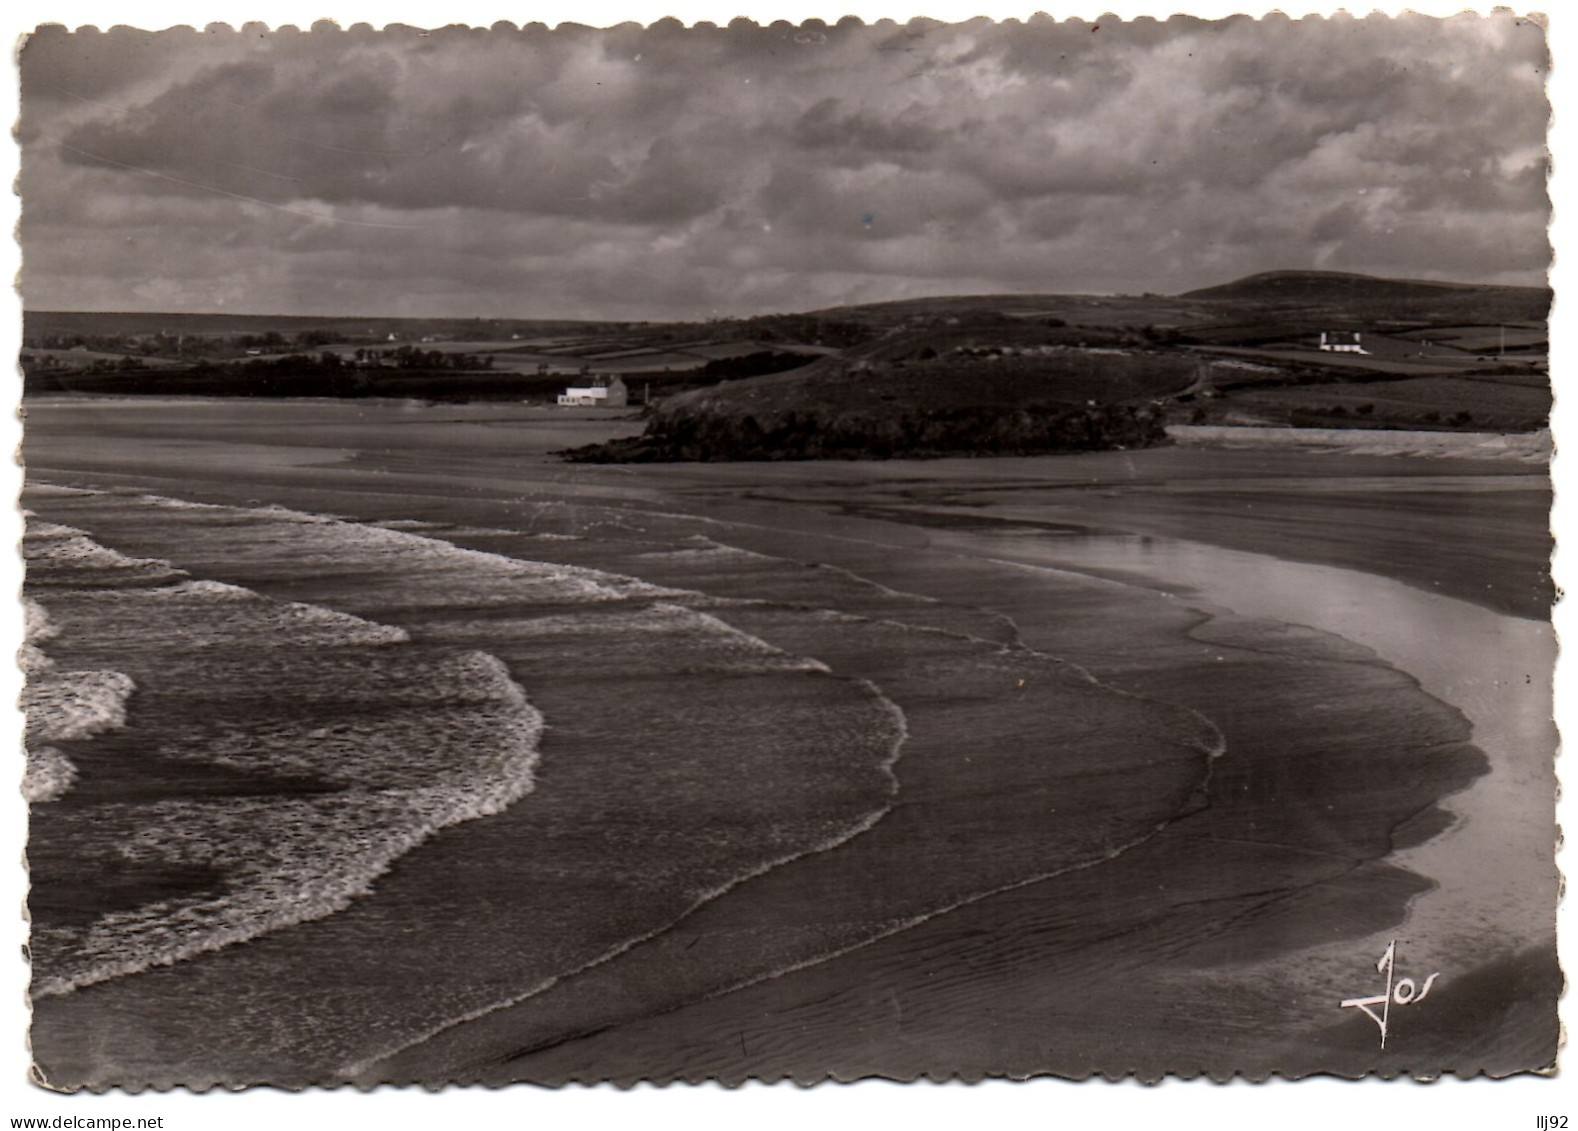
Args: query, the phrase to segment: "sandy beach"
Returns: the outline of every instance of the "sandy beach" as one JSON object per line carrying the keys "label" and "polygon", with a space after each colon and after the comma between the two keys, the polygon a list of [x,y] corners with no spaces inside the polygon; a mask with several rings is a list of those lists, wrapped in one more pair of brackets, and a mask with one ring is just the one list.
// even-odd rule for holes
{"label": "sandy beach", "polygon": [[[505,405],[31,401],[25,454],[30,482],[96,492],[28,500],[41,519],[83,528],[106,547],[259,593],[401,627],[422,647],[481,646],[430,598],[304,568],[266,507],[424,537],[450,551],[641,579],[783,656],[813,658],[833,674],[853,720],[874,688],[906,722],[892,780],[849,785],[836,815],[821,810],[832,789],[808,790],[801,841],[753,846],[701,899],[660,893],[597,942],[590,921],[568,926],[537,974],[482,931],[510,897],[479,878],[490,860],[521,851],[564,766],[579,765],[590,784],[613,771],[618,711],[551,691],[557,672],[523,637],[505,667],[548,723],[534,792],[498,813],[448,828],[417,846],[341,911],[205,955],[37,1001],[34,1040],[40,1064],[64,1085],[135,1079],[235,1080],[524,1080],[1056,1074],[1081,1076],[1122,1064],[1141,1074],[1510,1073],[1548,1065],[1556,1043],[1549,543],[1544,467],[1462,445],[1460,456],[1202,446],[1014,460],[567,467],[551,451],[639,429],[638,423]],[[463,1008],[403,1020],[358,1044],[359,993],[422,974],[439,954],[483,984]],[[1395,940],[1398,976],[1438,976],[1427,998],[1397,1009],[1384,1053],[1374,1023],[1340,1001],[1372,992],[1377,958]],[[306,955],[362,972],[287,1009],[305,983],[268,983]],[[483,925],[368,955],[363,940],[442,918]],[[612,650],[588,673],[622,695],[647,661]],[[471,908],[461,886],[441,912],[423,902],[438,877],[478,874]],[[220,508],[177,523],[142,494]],[[267,554],[224,532],[242,522],[271,533]],[[799,677],[748,692],[780,711]],[[362,569],[395,569],[393,542]],[[202,1023],[160,1016],[177,999]]]}

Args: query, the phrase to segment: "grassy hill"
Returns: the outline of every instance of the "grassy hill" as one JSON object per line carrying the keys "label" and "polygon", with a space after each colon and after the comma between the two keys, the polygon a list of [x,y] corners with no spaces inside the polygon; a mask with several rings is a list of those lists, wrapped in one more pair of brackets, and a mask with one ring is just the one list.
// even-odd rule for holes
{"label": "grassy hill", "polygon": [[[1342,272],[1272,271],[1178,295],[1019,294],[940,296],[694,323],[538,322],[527,319],[399,319],[238,315],[27,313],[23,357],[26,394],[318,396],[547,401],[579,373],[624,375],[635,396],[657,400],[646,436],[627,445],[578,454],[587,459],[762,459],[1044,452],[1160,442],[1164,422],[1361,424],[1367,427],[1540,427],[1549,403],[1545,358],[1550,289],[1373,277]],[[1364,355],[1320,352],[1320,332],[1362,331]]]}
{"label": "grassy hill", "polygon": [[1334,316],[1344,322],[1411,322],[1446,325],[1455,313],[1464,314],[1464,320],[1481,324],[1545,320],[1553,297],[1549,287],[1527,287],[1383,278],[1351,273],[1316,271],[1274,271],[1252,275],[1232,282],[1185,293],[1179,299],[1225,307],[1246,314],[1269,310]]}
{"label": "grassy hill", "polygon": [[1183,391],[1197,379],[1195,359],[1181,354],[1065,351],[1034,355],[958,356],[874,364],[868,360],[825,359],[791,372],[698,390],[665,400],[654,413],[643,437],[573,452],[572,458],[601,462],[732,459],[757,460],[1048,453],[1155,444],[1165,440],[1163,398]]}

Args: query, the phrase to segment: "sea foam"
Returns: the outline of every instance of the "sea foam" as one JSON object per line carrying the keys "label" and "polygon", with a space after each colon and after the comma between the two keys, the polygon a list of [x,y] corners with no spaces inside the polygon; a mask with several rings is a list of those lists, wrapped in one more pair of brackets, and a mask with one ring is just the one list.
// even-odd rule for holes
{"label": "sea foam", "polygon": [[97,543],[77,528],[46,522],[29,521],[23,541],[23,551],[30,585],[66,584],[88,572],[99,573],[101,584],[136,585],[168,583],[188,575],[164,560],[131,557]]}
{"label": "sea foam", "polygon": [[23,704],[26,712],[28,741],[52,742],[87,739],[109,730],[125,727],[127,701],[136,687],[129,676],[115,671],[54,671],[29,679],[23,692]]}
{"label": "sea foam", "polygon": [[[513,924],[543,945],[505,960],[543,977],[594,962],[659,932],[744,879],[859,836],[886,817],[897,787],[892,766],[906,735],[903,713],[873,683],[832,675],[819,660],[783,649],[730,624],[699,594],[604,571],[465,549],[436,537],[267,509],[190,507],[145,499],[85,504],[72,518],[114,543],[118,532],[138,547],[165,547],[189,570],[354,612],[364,626],[384,618],[410,625],[410,641],[373,648],[312,639],[308,648],[278,614],[285,604],[243,587],[195,581],[135,592],[69,591],[54,618],[63,634],[94,634],[105,654],[136,653],[162,683],[194,693],[161,692],[172,716],[149,720],[152,752],[167,762],[211,766],[259,783],[311,781],[326,792],[124,801],[51,814],[57,837],[126,871],[217,878],[213,888],[106,912],[84,930],[38,933],[36,994],[47,996],[182,959],[345,908],[402,854],[441,827],[500,810],[529,788],[542,720],[495,654],[557,709],[559,731],[582,765],[506,821],[521,821],[522,850],[548,875],[590,870],[597,885],[625,884],[649,918],[626,925],[553,882],[519,900],[536,921]],[[496,967],[479,983],[404,1009],[420,1027],[496,999]],[[348,1054],[369,1036],[352,1025],[340,1034]],[[437,846],[407,867],[418,871],[446,850]],[[560,916],[578,932],[551,938]],[[732,682],[714,702],[717,674]],[[499,909],[497,930],[520,910]],[[362,908],[337,923],[361,923]],[[554,814],[538,829],[532,815]]]}
{"label": "sea foam", "polygon": [[[414,721],[390,735],[371,730],[342,734],[340,742],[289,742],[285,732],[243,745],[245,753],[215,751],[216,760],[248,767],[319,770],[351,783],[343,790],[315,797],[238,797],[102,805],[56,816],[64,832],[86,846],[86,853],[127,864],[202,865],[223,872],[223,890],[108,912],[82,932],[35,927],[35,996],[44,997],[191,957],[337,911],[370,889],[394,861],[446,826],[498,813],[531,790],[542,719],[492,658],[472,657],[471,676],[488,671],[500,698],[488,716],[444,720],[436,730]],[[401,744],[420,736],[432,742],[414,758],[390,760],[412,751]]]}
{"label": "sea foam", "polygon": [[77,768],[61,751],[53,747],[28,748],[26,769],[22,787],[23,797],[31,804],[41,804],[57,800],[68,792],[76,780]]}
{"label": "sea foam", "polygon": [[[405,528],[409,523],[366,524],[279,507],[227,508],[156,496],[142,496],[140,500],[176,515],[191,513],[200,545],[192,547],[212,561],[244,569],[267,569],[286,564],[296,576],[313,571],[326,579],[357,579],[370,588],[369,599],[376,601],[379,574],[395,573],[401,598],[410,608],[487,607],[518,603],[575,605],[677,595],[676,591],[624,575],[543,561],[512,558],[464,547]],[[354,590],[338,593],[339,607],[354,609],[360,599]],[[212,521],[214,511],[224,515],[224,522]]]}
{"label": "sea foam", "polygon": [[[45,997],[189,957],[335,912],[368,890],[396,859],[446,826],[499,812],[531,790],[543,719],[498,659],[484,652],[414,647],[404,630],[312,604],[272,600],[242,586],[192,578],[162,561],[120,555],[75,529],[41,524],[29,538],[65,551],[38,556],[55,566],[45,600],[30,597],[25,607],[29,768],[25,790],[34,803],[66,799],[77,770],[53,742],[80,741],[124,725],[133,679],[117,671],[69,671],[43,650],[124,656],[149,674],[150,719],[137,732],[154,758],[203,764],[261,782],[309,779],[315,788],[61,804],[35,814],[33,836],[41,848],[69,854],[81,867],[135,878],[140,869],[207,869],[221,879],[215,887],[107,910],[84,926],[35,921],[31,941],[35,997]],[[165,585],[124,586],[115,573],[167,578]],[[333,703],[334,720],[326,724],[312,712],[320,699]],[[114,765],[95,772],[113,785]],[[138,764],[119,771],[135,779]]]}
{"label": "sea foam", "polygon": [[603,664],[606,656],[616,651],[628,663],[633,653],[661,657],[661,667],[672,672],[745,675],[778,672],[829,672],[820,660],[781,649],[705,610],[709,607],[727,605],[698,595],[686,595],[685,604],[672,600],[600,610],[484,621],[458,620],[429,627],[430,637],[466,640],[487,632],[573,644],[578,655],[564,656],[565,670],[574,670],[580,663]]}
{"label": "sea foam", "polygon": [[[35,599],[24,598],[24,641],[19,658],[26,679],[21,701],[26,717],[26,743],[30,750],[37,747],[41,767],[54,766],[56,758],[70,768],[71,763],[56,750],[45,756],[46,743],[86,739],[125,726],[127,701],[136,687],[129,676],[113,670],[62,670],[41,646],[59,637],[59,629],[49,616],[46,606]],[[41,780],[56,783],[48,787],[51,800],[63,794],[75,779],[75,769],[63,776],[47,768],[40,768]],[[28,774],[34,775],[34,761],[30,755]]]}

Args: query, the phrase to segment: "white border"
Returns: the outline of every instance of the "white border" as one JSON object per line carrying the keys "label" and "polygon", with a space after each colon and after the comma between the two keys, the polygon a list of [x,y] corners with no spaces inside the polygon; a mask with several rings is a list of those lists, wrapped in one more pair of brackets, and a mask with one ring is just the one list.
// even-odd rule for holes
{"label": "white border", "polygon": [[[59,1097],[26,1082],[24,967],[15,960],[5,966],[0,1011],[0,1121],[23,1116],[161,1116],[172,1131],[217,1127],[233,1131],[313,1131],[317,1128],[544,1127],[733,1128],[747,1123],[754,1131],[854,1127],[1135,1127],[1321,1129],[1333,1126],[1534,1129],[1539,1114],[1566,1114],[1578,1131],[1578,1071],[1549,1080],[1352,1083],[1323,1079],[1260,1085],[1170,1081],[1157,1087],[1099,1081],[962,1084],[757,1085],[730,1092],[718,1087],[463,1090],[287,1093],[266,1089],[196,1096],[189,1093]],[[214,0],[162,0],[133,6],[98,0],[53,0],[14,7],[3,18],[13,40],[38,22],[155,27],[223,21],[236,27],[266,11],[269,23],[304,27],[331,12],[340,24],[410,25],[574,22],[598,26],[672,16],[724,24],[741,14],[765,23],[778,19],[906,19],[918,13],[949,21],[979,16],[1024,18],[1038,8],[1007,3],[930,0],[921,8],[892,0],[767,4],[759,0],[591,0],[501,8],[471,0],[338,0],[273,0],[264,8]],[[1569,124],[1578,109],[1578,17],[1559,10],[1549,20],[1555,66],[1552,81],[1556,266],[1552,276],[1558,298],[1552,322],[1553,369],[1559,389],[1575,356],[1572,329],[1563,326],[1578,300],[1562,300],[1578,283],[1561,252],[1578,255],[1571,232],[1578,230],[1578,178],[1566,165],[1578,159],[1578,137]],[[26,808],[12,789],[0,786],[0,855],[19,861]],[[1166,16],[1151,3],[1114,1],[1052,7],[1055,16]],[[0,296],[0,357],[15,357],[21,308],[14,292]],[[1578,486],[1578,457],[1557,457],[1558,533]],[[0,905],[19,909],[25,892],[20,866],[0,869]],[[1578,408],[1559,394],[1555,422],[1558,438],[1578,434]],[[1217,18],[1245,9],[1223,0],[1192,0],[1190,14]],[[1563,966],[1578,972],[1572,913],[1564,912]],[[1565,659],[1558,672],[1558,699],[1574,702],[1575,662]],[[20,678],[0,662],[0,703],[14,702]],[[1467,5],[1421,0],[1408,10],[1450,16]],[[0,108],[14,123],[17,97],[14,61]],[[1566,706],[1556,716],[1565,734],[1578,734],[1578,707]],[[15,146],[0,147],[0,174],[15,182]],[[0,525],[13,545],[21,530],[16,515],[0,507]],[[14,242],[0,240],[0,254],[14,279],[19,257]],[[0,607],[10,640],[20,640],[17,608]],[[15,467],[0,466],[5,492],[14,498],[21,479]],[[1578,587],[1578,567],[1566,568],[1558,554],[1557,582]],[[1336,4],[1285,8],[1290,15],[1335,13]],[[1578,828],[1578,800],[1562,805],[1563,824]],[[0,418],[9,448],[21,440],[17,422]],[[13,594],[21,582],[15,562],[2,561]],[[1563,607],[1557,614],[1558,630],[1573,629],[1573,612]],[[17,201],[8,193],[6,231],[14,227]],[[20,747],[20,722],[11,717],[10,748]],[[1572,1027],[1571,993],[1563,1003],[1563,1022]]]}

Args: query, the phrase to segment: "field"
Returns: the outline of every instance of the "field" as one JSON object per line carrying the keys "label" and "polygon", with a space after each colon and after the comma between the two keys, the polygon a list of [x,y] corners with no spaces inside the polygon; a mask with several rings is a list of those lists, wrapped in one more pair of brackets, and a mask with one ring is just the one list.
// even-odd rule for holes
{"label": "field", "polygon": [[1416,360],[1409,360],[1378,353],[1370,356],[1346,354],[1289,346],[1285,347],[1247,348],[1214,347],[1209,351],[1213,355],[1243,358],[1289,366],[1298,365],[1340,371],[1401,375],[1448,373],[1483,367],[1484,363],[1460,354],[1455,356],[1437,355]]}
{"label": "field", "polygon": [[[1462,382],[1517,367],[1532,384],[1543,382],[1546,289],[1480,287],[1284,271],[1186,295],[998,295],[941,297],[704,323],[559,323],[499,320],[324,319],[258,316],[28,313],[26,323],[28,389],[35,393],[377,396],[551,401],[574,376],[623,375],[655,399],[733,381],[723,400],[773,414],[851,411],[887,417],[1046,403],[1161,401],[1173,421],[1281,423],[1327,426],[1344,413],[1363,426],[1541,428],[1549,401],[1514,380],[1483,387]],[[1312,348],[1323,330],[1361,331],[1367,355],[1345,355]],[[107,371],[123,354],[131,353],[159,372],[130,375]],[[334,373],[315,361],[327,355],[352,363],[360,352],[356,375]],[[804,381],[763,376],[795,367],[804,357]],[[1491,358],[1478,351],[1500,347],[1504,326],[1510,354]]]}
{"label": "field", "polygon": [[[80,367],[96,363],[120,365],[128,355],[97,351],[80,348],[66,349],[28,348],[24,353],[42,359],[46,358],[65,368]],[[173,366],[180,363],[173,358],[134,356],[136,363],[151,367]]]}
{"label": "field", "polygon": [[1417,340],[1426,340],[1433,343],[1444,343],[1461,351],[1487,355],[1498,354],[1503,347],[1514,352],[1545,348],[1548,338],[1547,328],[1542,324],[1508,324],[1500,326],[1452,326],[1413,331],[1397,336]]}
{"label": "field", "polygon": [[851,371],[829,362],[787,374],[730,385],[715,396],[748,411],[763,413],[783,412],[810,405],[835,406],[842,411],[874,410],[899,405],[921,413],[979,406],[1006,407],[1023,404],[1134,401],[1162,398],[1181,391],[1194,381],[1197,367],[1188,356],[1157,352],[1111,353],[1071,349],[1042,356],[964,357],[909,362]]}
{"label": "field", "polygon": [[1474,378],[1435,376],[1341,385],[1316,385],[1242,391],[1233,395],[1230,402],[1240,410],[1262,414],[1270,419],[1294,422],[1310,417],[1348,417],[1351,426],[1446,425],[1481,430],[1530,431],[1544,426],[1552,404],[1549,387],[1487,377]]}

